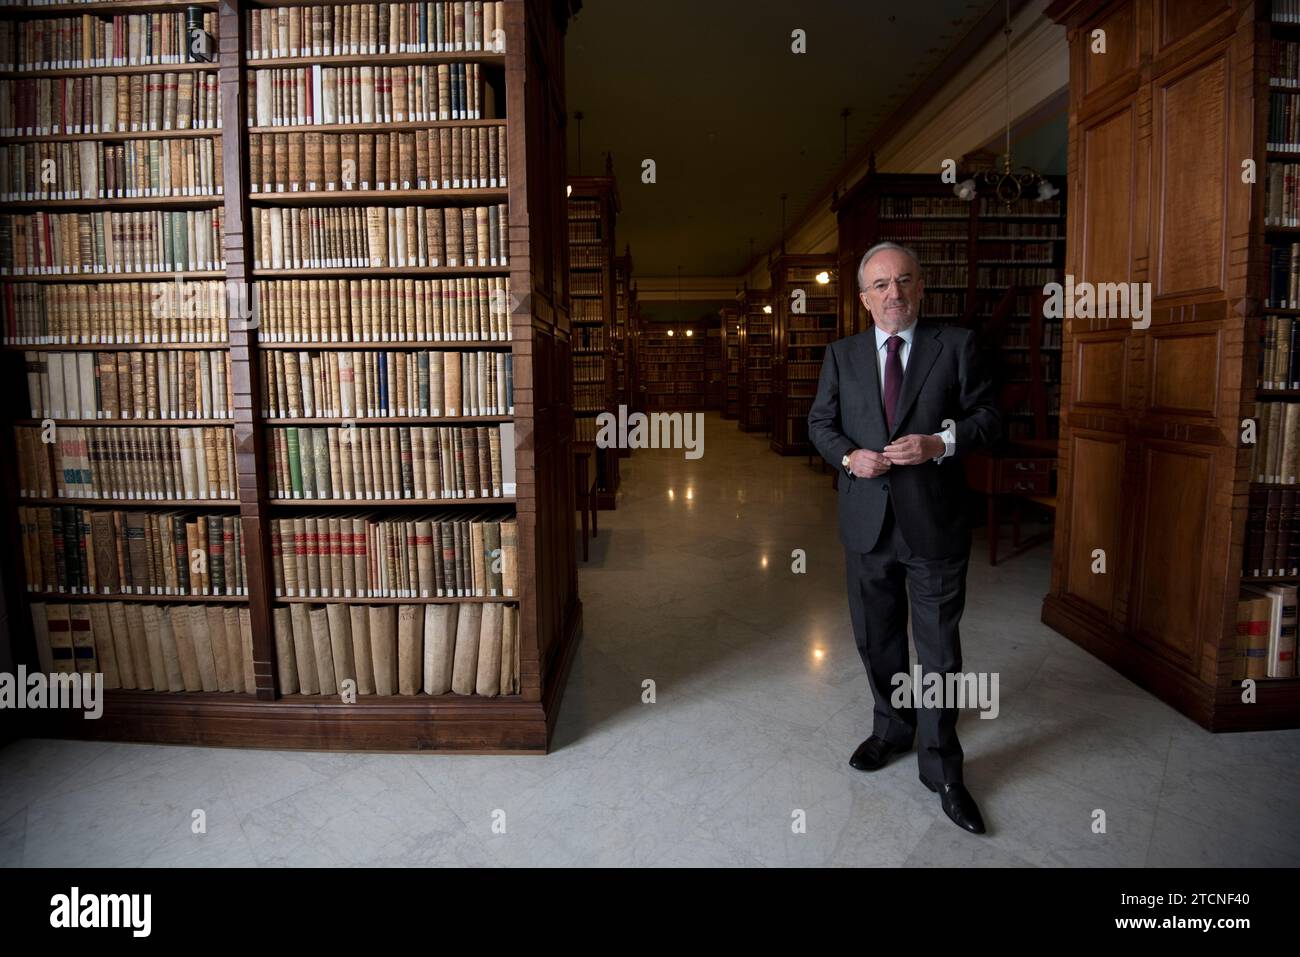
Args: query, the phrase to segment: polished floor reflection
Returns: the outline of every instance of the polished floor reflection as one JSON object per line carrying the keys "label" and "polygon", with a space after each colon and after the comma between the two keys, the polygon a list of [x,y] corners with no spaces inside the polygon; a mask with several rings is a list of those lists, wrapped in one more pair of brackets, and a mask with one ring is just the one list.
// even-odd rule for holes
{"label": "polished floor reflection", "polygon": [[[777,458],[763,440],[709,414],[702,459],[671,450],[639,451],[624,461],[619,509],[600,514],[600,534],[580,572],[586,628],[560,714],[552,755],[541,758],[329,754],[29,741],[0,750],[0,865],[203,865],[467,864],[476,865],[1124,865],[1224,866],[1300,864],[1300,823],[1293,812],[1300,787],[1300,732],[1212,736],[1038,622],[1051,554],[1045,545],[990,569],[977,534],[963,633],[964,669],[999,673],[999,716],[989,721],[970,710],[960,720],[968,786],[981,804],[990,833],[980,838],[955,829],[917,780],[914,753],[871,775],[852,770],[847,760],[870,726],[870,694],[849,626],[830,478],[799,458]],[[206,810],[208,833],[191,834],[191,813]],[[505,811],[506,834],[492,833],[493,813]]]}

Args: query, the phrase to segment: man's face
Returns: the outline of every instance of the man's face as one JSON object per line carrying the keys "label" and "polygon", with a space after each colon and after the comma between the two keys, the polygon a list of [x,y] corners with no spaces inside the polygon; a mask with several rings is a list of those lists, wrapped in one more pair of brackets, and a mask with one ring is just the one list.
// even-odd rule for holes
{"label": "man's face", "polygon": [[916,265],[908,255],[896,250],[885,250],[873,256],[864,269],[865,292],[860,292],[860,300],[869,311],[875,325],[892,334],[907,329],[916,321],[924,288]]}

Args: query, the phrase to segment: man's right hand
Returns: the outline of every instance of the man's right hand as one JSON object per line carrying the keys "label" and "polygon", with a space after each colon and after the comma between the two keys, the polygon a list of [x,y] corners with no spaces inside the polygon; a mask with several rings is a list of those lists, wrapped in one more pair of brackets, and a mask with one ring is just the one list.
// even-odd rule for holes
{"label": "man's right hand", "polygon": [[854,476],[862,478],[873,478],[884,474],[889,471],[891,464],[888,458],[879,452],[863,449],[857,449],[850,454],[849,469]]}

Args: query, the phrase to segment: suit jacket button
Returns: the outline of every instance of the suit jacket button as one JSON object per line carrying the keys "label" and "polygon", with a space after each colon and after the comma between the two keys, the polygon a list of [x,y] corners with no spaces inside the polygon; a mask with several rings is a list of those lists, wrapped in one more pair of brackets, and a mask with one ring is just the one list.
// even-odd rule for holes
{"label": "suit jacket button", "polygon": [[881,487],[883,492],[888,493],[890,488],[888,483],[883,483]]}

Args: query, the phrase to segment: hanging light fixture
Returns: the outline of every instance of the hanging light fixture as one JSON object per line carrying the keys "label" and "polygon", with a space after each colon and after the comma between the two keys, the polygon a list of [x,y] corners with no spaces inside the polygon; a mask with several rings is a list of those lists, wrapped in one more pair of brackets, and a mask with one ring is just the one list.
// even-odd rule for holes
{"label": "hanging light fixture", "polygon": [[1058,194],[1060,190],[1038,171],[1028,166],[1014,166],[1012,160],[1011,131],[1011,23],[1010,0],[1006,0],[1004,36],[1005,40],[1005,149],[1001,166],[971,174],[954,185],[954,194],[962,200],[971,201],[978,195],[981,186],[990,191],[1008,208],[1030,191],[1035,191],[1034,200],[1046,201]]}

